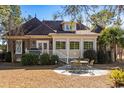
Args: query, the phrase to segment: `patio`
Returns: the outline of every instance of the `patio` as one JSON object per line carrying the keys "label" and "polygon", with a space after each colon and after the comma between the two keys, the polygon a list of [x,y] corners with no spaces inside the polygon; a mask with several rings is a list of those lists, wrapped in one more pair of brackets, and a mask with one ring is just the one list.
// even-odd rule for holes
{"label": "patio", "polygon": [[103,69],[99,69],[92,67],[93,68],[85,67],[85,69],[82,69],[84,68],[77,70],[79,69],[71,69],[70,65],[67,65],[59,67],[54,70],[56,73],[66,75],[70,75],[83,76],[91,76],[89,77],[94,76],[100,76],[109,74],[110,72],[111,71]]}
{"label": "patio", "polygon": [[[61,66],[29,66],[23,67],[25,66],[20,66],[19,64],[5,63],[0,63],[0,87],[17,87],[22,88],[27,87],[38,88],[42,87],[43,88],[56,88],[54,87],[61,88],[81,88],[79,87],[91,88],[89,87],[95,88],[100,87],[98,88],[110,87],[112,86],[112,82],[109,81],[109,77],[107,73],[107,75],[97,76],[96,77],[92,76],[81,76],[83,77],[72,75],[67,75],[59,74],[53,71],[56,68]],[[113,64],[96,64],[95,67],[102,69],[107,69],[107,70],[118,67],[119,66],[123,67],[124,65],[124,63],[115,63]]]}

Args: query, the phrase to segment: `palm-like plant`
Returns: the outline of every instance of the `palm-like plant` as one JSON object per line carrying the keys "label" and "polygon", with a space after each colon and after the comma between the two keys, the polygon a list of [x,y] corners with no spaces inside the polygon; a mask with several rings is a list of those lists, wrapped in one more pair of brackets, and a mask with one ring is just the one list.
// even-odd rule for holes
{"label": "palm-like plant", "polygon": [[112,51],[114,55],[114,59],[112,60],[116,61],[116,50],[117,46],[119,43],[120,39],[122,36],[122,31],[123,33],[122,29],[121,29],[118,27],[111,27],[104,29],[99,39],[99,43],[105,47],[106,50],[106,46],[109,46],[110,51]]}

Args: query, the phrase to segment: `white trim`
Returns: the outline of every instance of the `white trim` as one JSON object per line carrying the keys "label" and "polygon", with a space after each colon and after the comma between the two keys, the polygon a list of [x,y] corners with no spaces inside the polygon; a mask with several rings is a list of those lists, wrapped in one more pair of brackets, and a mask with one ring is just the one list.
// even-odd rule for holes
{"label": "white trim", "polygon": [[56,39],[58,40],[55,40],[55,42],[58,41],[62,42],[60,41],[65,41],[66,42],[68,40],[64,39]]}
{"label": "white trim", "polygon": [[71,39],[68,41],[73,42],[73,41],[76,42],[80,42],[80,39]]}
{"label": "white trim", "polygon": [[[16,49],[15,54],[22,54],[22,40],[17,40],[16,39],[15,44],[16,42],[15,51]],[[17,42],[21,42],[21,46],[20,44],[21,48],[21,51],[19,53],[17,50]]]}

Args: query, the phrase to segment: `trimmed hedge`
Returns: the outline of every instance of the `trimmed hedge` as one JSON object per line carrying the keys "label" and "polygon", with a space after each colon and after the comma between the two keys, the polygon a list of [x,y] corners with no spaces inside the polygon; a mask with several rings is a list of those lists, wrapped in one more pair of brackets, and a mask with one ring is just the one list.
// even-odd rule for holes
{"label": "trimmed hedge", "polygon": [[50,62],[51,60],[51,65],[54,65],[59,62],[59,57],[57,55],[53,55],[52,54],[51,58]]}
{"label": "trimmed hedge", "polygon": [[49,54],[45,53],[41,55],[40,58],[40,64],[43,65],[50,65],[51,64],[50,59],[50,58]]}
{"label": "trimmed hedge", "polygon": [[85,57],[83,58],[88,58],[90,60],[96,60],[97,56],[97,54],[95,50],[86,50],[83,55]]}
{"label": "trimmed hedge", "polygon": [[22,55],[21,62],[21,64],[26,66],[27,65],[37,65],[39,60],[39,56],[31,53],[27,54]]}
{"label": "trimmed hedge", "polygon": [[52,55],[50,56],[49,54],[45,53],[41,55],[40,56],[32,53],[30,53],[22,55],[21,62],[21,64],[26,66],[27,65],[37,65],[39,63],[41,65],[55,65],[57,62],[58,64],[59,58],[57,55]]}

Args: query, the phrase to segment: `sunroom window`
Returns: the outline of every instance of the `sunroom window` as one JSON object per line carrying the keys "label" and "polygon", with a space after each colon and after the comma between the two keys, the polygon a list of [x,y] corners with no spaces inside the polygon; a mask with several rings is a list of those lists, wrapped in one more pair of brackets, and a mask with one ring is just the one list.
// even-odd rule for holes
{"label": "sunroom window", "polygon": [[22,54],[22,40],[16,40],[16,54]]}
{"label": "sunroom window", "polygon": [[56,41],[56,49],[66,49],[66,42],[62,41]]}
{"label": "sunroom window", "polygon": [[79,49],[79,42],[70,42],[70,49]]}
{"label": "sunroom window", "polygon": [[93,49],[93,42],[91,41],[85,41],[84,44],[84,50],[88,50]]}

